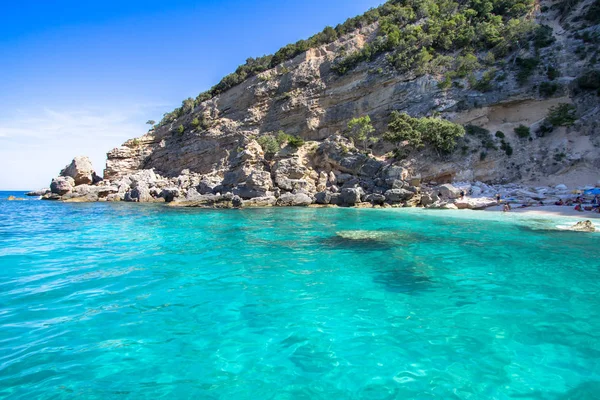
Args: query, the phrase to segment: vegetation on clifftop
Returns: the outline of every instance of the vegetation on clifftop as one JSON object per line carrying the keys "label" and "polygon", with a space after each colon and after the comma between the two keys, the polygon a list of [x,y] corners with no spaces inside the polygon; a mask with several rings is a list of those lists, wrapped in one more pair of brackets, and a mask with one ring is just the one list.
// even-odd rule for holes
{"label": "vegetation on clifftop", "polygon": [[[464,1],[442,0],[389,0],[384,4],[333,28],[329,27],[308,39],[284,46],[273,55],[251,58],[209,90],[198,95],[195,99],[189,98],[182,102],[182,106],[165,115],[159,125],[165,125],[190,112],[201,103],[222,93],[251,77],[268,70],[310,49],[331,43],[346,34],[378,22],[379,26],[375,40],[367,44],[359,51],[348,54],[342,53],[331,67],[340,74],[344,74],[364,61],[370,61],[382,54],[387,54],[386,59],[392,67],[401,72],[412,70],[418,75],[436,71],[450,70],[449,78],[466,77],[481,66],[481,62],[488,63],[497,56],[503,56],[520,47],[526,38],[533,38],[537,47],[547,45],[551,40],[546,29],[534,30],[535,25],[527,19],[534,6],[534,0],[468,0]],[[488,90],[490,75],[479,86],[483,91]],[[480,59],[476,56],[477,52],[488,52]]]}

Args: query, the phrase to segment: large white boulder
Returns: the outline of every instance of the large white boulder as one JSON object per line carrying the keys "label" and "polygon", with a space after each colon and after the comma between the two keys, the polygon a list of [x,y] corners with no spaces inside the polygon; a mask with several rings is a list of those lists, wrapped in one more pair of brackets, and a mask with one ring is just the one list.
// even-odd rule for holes
{"label": "large white boulder", "polygon": [[69,177],[73,178],[75,185],[89,184],[93,184],[96,178],[91,161],[88,157],[84,156],[78,156],[73,159],[71,163],[67,166],[60,172],[60,176],[65,177]]}

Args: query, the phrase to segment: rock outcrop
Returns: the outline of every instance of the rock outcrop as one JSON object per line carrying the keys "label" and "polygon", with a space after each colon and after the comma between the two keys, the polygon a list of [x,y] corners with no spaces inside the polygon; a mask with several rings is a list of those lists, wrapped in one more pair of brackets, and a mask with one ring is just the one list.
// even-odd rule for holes
{"label": "rock outcrop", "polygon": [[103,179],[98,177],[93,169],[92,165],[91,160],[87,157],[78,156],[73,159],[71,163],[67,166],[60,172],[60,176],[65,177],[69,177],[73,179],[75,185],[92,184],[97,183]]}
{"label": "rock outcrop", "polygon": [[[95,174],[87,157],[78,157],[55,178],[44,198],[80,201],[162,202],[199,207],[339,205],[344,206],[415,206],[477,209],[496,204],[496,194],[524,203],[551,202],[566,194],[564,182],[579,186],[583,180],[597,182],[600,163],[600,102],[594,93],[576,87],[576,79],[590,68],[585,62],[573,63],[580,40],[562,35],[563,18],[553,11],[545,14],[536,11],[529,16],[549,25],[556,42],[540,50],[515,49],[495,61],[490,53],[476,54],[479,61],[468,77],[456,78],[449,87],[442,86],[444,75],[433,71],[417,74],[416,70],[398,71],[384,54],[375,56],[340,76],[333,67],[343,54],[352,54],[377,41],[378,23],[363,26],[329,43],[304,52],[206,100],[193,102],[145,134],[109,152],[102,182]],[[383,139],[393,111],[402,111],[414,117],[437,116],[468,127],[466,137],[459,139],[453,152],[445,152],[404,141],[398,143]],[[362,142],[349,140],[349,120],[369,115],[375,133],[372,141]],[[577,118],[563,126],[547,127],[546,115],[560,104],[574,105]],[[517,58],[535,57],[539,64],[525,80],[516,64]],[[541,84],[548,86],[549,67],[565,73],[551,84],[557,89],[549,95],[539,93]],[[483,60],[503,66],[502,74],[483,85],[493,68],[486,67]],[[521,124],[529,128],[529,137],[520,137],[515,131]],[[544,183],[544,190],[538,190],[531,182]],[[567,20],[575,23],[575,14]],[[522,182],[513,187],[508,182]]]}
{"label": "rock outcrop", "polygon": [[576,224],[572,227],[571,226],[570,230],[580,232],[595,232],[596,230],[595,226],[594,225],[591,221],[587,220],[585,221],[581,221]]}

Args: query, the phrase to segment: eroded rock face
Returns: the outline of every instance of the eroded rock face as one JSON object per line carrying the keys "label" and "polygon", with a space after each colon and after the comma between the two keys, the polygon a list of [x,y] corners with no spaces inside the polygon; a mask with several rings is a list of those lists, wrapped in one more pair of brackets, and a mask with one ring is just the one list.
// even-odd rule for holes
{"label": "eroded rock face", "polygon": [[313,203],[313,201],[307,194],[303,193],[291,194],[293,193],[286,193],[278,198],[276,205],[281,206],[307,206]]}
{"label": "eroded rock face", "polygon": [[73,159],[71,163],[67,166],[60,172],[60,176],[73,178],[75,185],[90,184],[99,182],[99,179],[93,169],[91,161],[88,157],[82,156],[78,156]]}
{"label": "eroded rock face", "polygon": [[457,189],[457,188],[450,184],[444,184],[440,186],[439,185],[438,190],[440,194],[441,192],[442,198],[447,199],[456,199],[460,197],[461,190]]}
{"label": "eroded rock face", "polygon": [[50,190],[52,194],[56,194],[61,196],[71,192],[75,185],[75,180],[71,177],[67,177],[61,176],[53,179],[50,185]]}

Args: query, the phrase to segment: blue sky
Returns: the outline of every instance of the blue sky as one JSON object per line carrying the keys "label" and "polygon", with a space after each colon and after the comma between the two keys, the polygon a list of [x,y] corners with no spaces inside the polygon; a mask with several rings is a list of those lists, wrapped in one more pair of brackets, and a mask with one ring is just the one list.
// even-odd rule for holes
{"label": "blue sky", "polygon": [[105,166],[105,152],[131,138],[142,135],[146,130],[145,122],[149,119],[160,120],[162,114],[178,106],[184,98],[196,95],[210,87],[248,58],[272,53],[284,45],[312,35],[328,25],[333,26],[380,4],[383,0],[324,0],[281,1],[265,0],[251,1],[229,0],[214,1],[170,0],[106,0],[84,1],[60,0],[6,1],[0,14],[0,190],[34,189],[46,186],[75,155],[89,155],[99,174]]}

